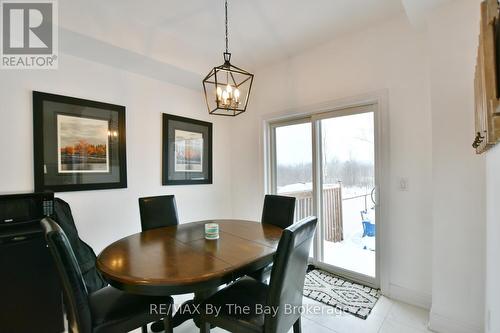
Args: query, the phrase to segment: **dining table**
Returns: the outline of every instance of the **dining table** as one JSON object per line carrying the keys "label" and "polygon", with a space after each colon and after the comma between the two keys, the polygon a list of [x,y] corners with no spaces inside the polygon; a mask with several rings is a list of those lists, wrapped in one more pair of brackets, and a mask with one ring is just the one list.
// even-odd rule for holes
{"label": "dining table", "polygon": [[[140,232],[121,239],[107,246],[97,257],[97,268],[110,285],[123,291],[135,294],[155,296],[168,296],[191,293],[195,297],[179,306],[173,317],[173,327],[178,326],[188,319],[194,319],[198,325],[196,311],[189,310],[217,291],[221,286],[267,266],[272,262],[283,230],[273,225],[253,221],[230,219],[206,220],[158,228]],[[219,238],[214,240],[205,239],[205,227],[206,223],[216,223],[219,227]]]}

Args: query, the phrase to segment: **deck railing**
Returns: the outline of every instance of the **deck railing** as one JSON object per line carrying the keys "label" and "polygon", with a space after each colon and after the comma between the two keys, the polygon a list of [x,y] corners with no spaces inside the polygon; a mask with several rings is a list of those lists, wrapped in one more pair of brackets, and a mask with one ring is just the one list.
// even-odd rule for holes
{"label": "deck railing", "polygon": [[[323,216],[325,236],[325,241],[335,242],[339,242],[343,240],[343,229],[342,206],[342,188],[340,184],[335,184],[323,189]],[[282,195],[292,196],[296,198],[295,215],[295,222],[309,216],[314,215],[313,198],[312,191],[298,191],[296,192],[279,193]]]}

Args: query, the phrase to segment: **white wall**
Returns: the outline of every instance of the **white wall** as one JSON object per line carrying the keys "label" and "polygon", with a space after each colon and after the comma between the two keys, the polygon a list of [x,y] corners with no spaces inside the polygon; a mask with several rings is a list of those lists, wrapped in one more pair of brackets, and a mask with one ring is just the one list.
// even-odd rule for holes
{"label": "white wall", "polygon": [[[473,79],[479,22],[478,0],[455,1],[434,10],[430,15],[428,28],[417,33],[403,16],[304,52],[279,64],[272,64],[256,71],[255,88],[249,112],[239,117],[233,128],[233,135],[239,139],[234,142],[232,153],[233,207],[235,215],[251,218],[258,218],[264,192],[263,131],[262,124],[265,117],[325,101],[341,99],[387,88],[389,94],[390,162],[389,210],[388,227],[388,290],[384,291],[392,296],[420,306],[430,307],[432,301],[431,327],[441,332],[480,332],[483,326],[484,310],[485,197],[484,158],[475,155],[471,147],[474,130]],[[400,176],[409,178],[409,192],[400,192],[397,187]]]}
{"label": "white wall", "polygon": [[429,37],[432,114],[433,216],[433,266],[432,306],[430,322],[431,328],[444,332],[456,333],[465,332],[481,332],[483,325],[484,297],[485,209],[485,170],[484,157],[475,155],[471,146],[474,134],[474,76],[479,30],[479,8],[478,1],[455,1],[432,12],[429,21]]}
{"label": "white wall", "polygon": [[500,173],[497,171],[500,170],[500,146],[497,146],[486,154],[486,178],[487,182],[486,189],[487,222],[486,233],[486,268],[486,304],[485,331],[489,333],[500,332],[500,283],[499,285],[500,277],[500,216],[498,206],[498,202],[500,202]]}
{"label": "white wall", "polygon": [[[430,306],[431,282],[431,236],[432,232],[431,215],[431,117],[429,105],[427,63],[424,36],[415,32],[404,16],[308,51],[279,64],[274,64],[256,71],[255,87],[248,113],[237,117],[233,127],[234,143],[232,152],[233,208],[235,216],[259,218],[264,190],[262,128],[263,117],[292,108],[303,107],[321,102],[341,99],[387,88],[389,94],[390,142],[389,221],[384,221],[388,228],[390,241],[388,254],[390,290],[385,292],[423,306]],[[400,177],[409,177],[409,192],[400,192],[397,185]]]}
{"label": "white wall", "polygon": [[[0,193],[30,191],[34,188],[33,175],[32,120],[31,91],[36,90],[117,104],[126,106],[128,189],[60,193],[56,194],[70,203],[82,238],[90,243],[97,252],[114,240],[140,230],[140,224],[137,197],[164,194],[175,194],[181,222],[210,218],[231,217],[230,174],[229,120],[215,117],[209,117],[201,93],[170,84],[70,56],[61,53],[59,70],[50,71],[1,71],[0,76],[0,178]],[[161,186],[161,113],[170,113],[214,122],[214,185],[177,186]]]}

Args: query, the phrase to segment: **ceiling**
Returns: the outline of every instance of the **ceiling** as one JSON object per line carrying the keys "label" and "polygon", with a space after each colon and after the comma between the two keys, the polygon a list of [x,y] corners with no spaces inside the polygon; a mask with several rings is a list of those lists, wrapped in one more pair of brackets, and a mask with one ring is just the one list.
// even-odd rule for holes
{"label": "ceiling", "polygon": [[[127,0],[66,0],[59,2],[59,23],[63,30],[60,48],[76,55],[79,45],[82,53],[88,52],[89,46],[71,43],[71,50],[65,46],[64,31],[75,33],[92,41],[111,45],[121,52],[133,52],[134,56],[141,55],[159,63],[167,64],[193,73],[208,72],[211,67],[222,62],[222,53],[224,49],[224,0],[151,0],[147,1]],[[251,70],[294,55],[302,51],[338,37],[366,28],[375,23],[403,13],[410,8],[414,16],[418,18],[424,2],[426,8],[447,0],[241,0],[229,0],[229,17],[230,51],[235,65]]]}

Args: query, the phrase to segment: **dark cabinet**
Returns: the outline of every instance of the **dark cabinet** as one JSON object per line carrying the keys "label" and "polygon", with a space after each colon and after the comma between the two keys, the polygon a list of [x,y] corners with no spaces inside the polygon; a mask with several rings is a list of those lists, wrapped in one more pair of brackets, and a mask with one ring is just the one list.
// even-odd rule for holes
{"label": "dark cabinet", "polygon": [[53,193],[28,193],[25,194],[0,195],[0,333],[58,333],[64,331],[62,292],[57,272],[43,234],[40,224],[42,217],[53,214]]}
{"label": "dark cabinet", "polygon": [[53,262],[41,230],[30,234],[21,234],[15,237],[0,238],[0,333],[27,333],[38,332],[55,333],[64,331],[61,289]]}

